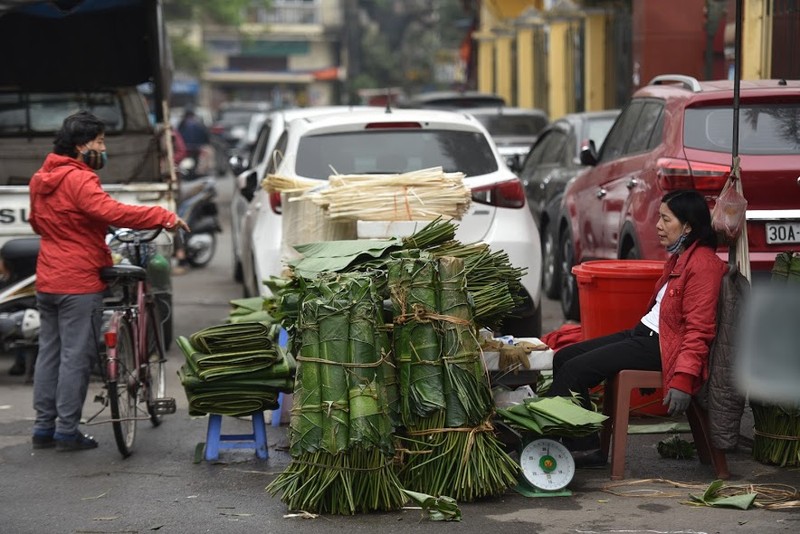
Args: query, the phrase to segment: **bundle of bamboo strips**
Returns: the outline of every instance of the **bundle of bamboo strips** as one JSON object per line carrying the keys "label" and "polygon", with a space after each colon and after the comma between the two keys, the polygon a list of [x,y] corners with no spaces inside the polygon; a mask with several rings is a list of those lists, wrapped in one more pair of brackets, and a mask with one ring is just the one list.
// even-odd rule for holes
{"label": "bundle of bamboo strips", "polygon": [[376,325],[381,323],[381,302],[368,275],[358,274],[322,277],[309,287],[302,303],[298,324],[301,343],[290,425],[290,448],[293,462],[266,488],[272,495],[279,493],[290,509],[319,513],[352,514],[358,511],[397,510],[407,500],[393,467],[394,446],[390,416],[387,412],[388,400],[383,376],[385,351],[383,337]]}
{"label": "bundle of bamboo strips", "polygon": [[262,187],[269,193],[298,192],[303,192],[323,184],[319,180],[297,177],[287,177],[273,174],[269,174],[262,182]]}
{"label": "bundle of bamboo strips", "polygon": [[517,465],[502,449],[490,423],[494,408],[488,377],[484,367],[466,290],[466,274],[464,261],[455,257],[434,258],[425,253],[398,255],[388,265],[389,288],[395,313],[394,344],[396,364],[400,375],[401,419],[405,426],[405,446],[409,455],[400,472],[400,478],[407,489],[433,495],[448,495],[460,501],[471,501],[482,497],[499,495],[516,483]]}
{"label": "bundle of bamboo strips", "polygon": [[329,176],[329,188],[308,192],[304,195],[323,208],[331,219],[386,221],[432,220],[440,216],[459,220],[468,209],[471,197],[470,190],[463,183],[464,173],[445,173],[440,166],[399,174],[339,175]]}

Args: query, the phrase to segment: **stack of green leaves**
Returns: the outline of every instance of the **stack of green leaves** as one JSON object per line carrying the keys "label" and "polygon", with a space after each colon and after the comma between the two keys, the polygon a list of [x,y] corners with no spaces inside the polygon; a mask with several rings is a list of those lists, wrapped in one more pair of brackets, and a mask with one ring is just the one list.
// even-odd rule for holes
{"label": "stack of green leaves", "polygon": [[227,320],[230,323],[255,322],[261,322],[265,324],[271,324],[277,322],[269,310],[275,307],[274,298],[265,298],[260,296],[240,299],[235,299],[230,301],[231,307]]}
{"label": "stack of green leaves", "polygon": [[208,327],[190,335],[191,344],[200,350],[209,354],[217,352],[230,352],[263,351],[271,349],[278,337],[279,327],[275,325],[268,325],[258,322],[248,322],[233,324],[224,324]]}
{"label": "stack of green leaves", "polygon": [[599,431],[608,416],[583,408],[577,399],[565,397],[540,397],[527,399],[521,403],[506,409],[497,409],[497,414],[514,427],[540,435],[544,436],[577,437],[590,435]]}
{"label": "stack of green leaves", "polygon": [[290,438],[291,464],[266,488],[272,495],[279,494],[290,509],[316,513],[351,514],[361,511],[397,510],[407,501],[393,467],[394,448],[391,419],[388,409],[390,402],[384,379],[386,342],[381,311],[381,301],[369,276],[360,274],[321,277],[307,286],[308,292],[301,303],[297,332],[301,339],[298,360],[298,370],[290,422]]}
{"label": "stack of green leaves", "polygon": [[501,494],[516,482],[517,465],[503,451],[490,423],[493,405],[489,382],[481,359],[478,339],[467,296],[464,263],[460,258],[435,258],[425,253],[417,254],[409,253],[397,255],[388,266],[388,285],[394,309],[394,340],[395,360],[400,376],[400,416],[405,428],[405,447],[409,452],[399,474],[406,489],[437,496],[447,494],[461,502]]}
{"label": "stack of green leaves", "polygon": [[[184,354],[185,361],[178,373],[188,399],[190,415],[200,415],[209,413],[233,416],[245,415],[255,411],[272,410],[278,407],[278,393],[292,391],[296,364],[292,356],[276,344],[277,328],[268,328],[264,336],[263,324],[248,325],[244,323],[222,325],[203,330],[188,338],[181,336],[175,341]],[[242,335],[241,342],[235,334]]]}

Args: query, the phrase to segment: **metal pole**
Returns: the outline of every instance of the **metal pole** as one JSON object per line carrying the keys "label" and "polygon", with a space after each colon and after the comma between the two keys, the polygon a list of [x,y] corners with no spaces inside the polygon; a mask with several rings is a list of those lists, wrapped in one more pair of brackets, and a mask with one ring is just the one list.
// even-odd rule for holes
{"label": "metal pole", "polygon": [[[731,177],[738,188],[741,192],[740,178],[739,155],[738,156],[739,144],[739,122],[741,67],[743,6],[743,0],[736,0],[735,27],[734,52],[733,109],[732,164]],[[734,240],[729,246],[729,265],[736,265],[737,261],[737,240]],[[746,221],[745,226],[742,231],[745,235],[747,231]]]}
{"label": "metal pole", "polygon": [[736,0],[735,31],[734,54],[733,116],[733,127],[732,154],[733,164],[738,168],[735,160],[738,156],[739,142],[739,117],[740,95],[741,69],[742,38],[743,10],[743,0]]}

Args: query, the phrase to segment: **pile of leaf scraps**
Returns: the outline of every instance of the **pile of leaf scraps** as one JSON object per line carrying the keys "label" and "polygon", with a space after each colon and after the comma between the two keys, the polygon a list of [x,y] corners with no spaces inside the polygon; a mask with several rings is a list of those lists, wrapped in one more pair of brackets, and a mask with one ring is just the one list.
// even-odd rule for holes
{"label": "pile of leaf scraps", "polygon": [[770,510],[779,510],[800,508],[800,492],[794,487],[783,484],[749,484],[727,485],[722,480],[716,480],[707,486],[673,481],[662,479],[643,479],[613,483],[603,487],[603,491],[617,496],[646,498],[661,497],[684,497],[685,493],[681,491],[666,491],[652,487],[639,489],[621,490],[625,487],[658,484],[666,484],[676,488],[702,493],[698,495],[689,494],[691,500],[682,503],[697,506],[704,506],[734,508],[746,510],[752,507]]}
{"label": "pile of leaf scraps", "polygon": [[657,451],[662,458],[675,459],[690,459],[694,458],[695,452],[695,447],[694,443],[689,442],[680,438],[678,434],[673,434],[672,436],[658,442],[657,447]]}

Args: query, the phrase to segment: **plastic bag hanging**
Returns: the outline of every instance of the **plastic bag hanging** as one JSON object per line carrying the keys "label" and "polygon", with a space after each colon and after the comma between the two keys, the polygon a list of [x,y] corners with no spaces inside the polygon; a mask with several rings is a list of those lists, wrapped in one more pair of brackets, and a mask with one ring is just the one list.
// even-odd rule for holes
{"label": "plastic bag hanging", "polygon": [[712,226],[728,243],[735,241],[739,236],[746,224],[746,210],[748,202],[736,187],[736,183],[739,179],[740,169],[738,156],[734,160],[734,167],[717,200],[711,214]]}

